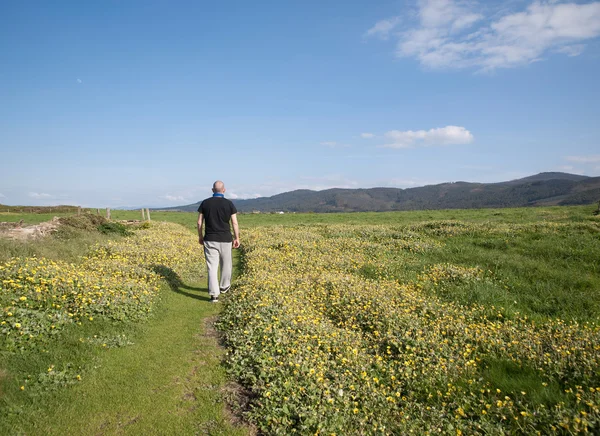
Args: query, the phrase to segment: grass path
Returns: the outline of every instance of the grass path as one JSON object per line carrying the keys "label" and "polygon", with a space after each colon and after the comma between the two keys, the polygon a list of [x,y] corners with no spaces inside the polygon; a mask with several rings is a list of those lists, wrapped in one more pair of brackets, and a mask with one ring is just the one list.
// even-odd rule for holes
{"label": "grass path", "polygon": [[227,383],[225,371],[220,362],[224,351],[220,348],[212,331],[212,321],[220,310],[220,306],[209,303],[205,280],[200,283],[171,285],[171,289],[166,290],[156,316],[138,328],[133,338],[134,344],[125,347],[102,350],[95,363],[96,367],[85,374],[81,382],[71,388],[64,389],[51,398],[53,405],[46,407],[20,428],[27,434],[70,435],[156,434],[161,435],[247,435],[248,429],[233,423],[223,404],[223,386]]}

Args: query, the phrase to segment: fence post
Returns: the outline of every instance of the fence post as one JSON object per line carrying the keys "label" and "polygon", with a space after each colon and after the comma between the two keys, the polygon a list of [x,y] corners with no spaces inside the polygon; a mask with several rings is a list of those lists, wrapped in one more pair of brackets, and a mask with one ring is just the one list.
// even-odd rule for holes
{"label": "fence post", "polygon": [[141,210],[142,217],[142,221],[145,221],[145,210],[143,207]]}
{"label": "fence post", "polygon": [[106,217],[109,221],[111,218],[111,213],[110,208],[106,208]]}
{"label": "fence post", "polygon": [[81,206],[78,206],[77,213],[78,216],[80,216],[82,212]]}
{"label": "fence post", "polygon": [[151,221],[150,215],[150,211],[148,207],[146,210],[146,212],[148,221]]}
{"label": "fence post", "polygon": [[97,215],[100,216],[100,212],[98,207],[97,210]]}

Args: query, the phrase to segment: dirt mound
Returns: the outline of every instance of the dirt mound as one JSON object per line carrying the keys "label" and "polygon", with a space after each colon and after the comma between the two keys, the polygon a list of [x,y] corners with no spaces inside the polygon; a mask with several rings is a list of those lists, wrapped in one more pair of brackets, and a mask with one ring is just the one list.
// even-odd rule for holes
{"label": "dirt mound", "polygon": [[76,229],[92,231],[97,230],[98,226],[108,223],[108,220],[102,216],[86,213],[81,215],[77,215],[60,218],[59,221],[61,225],[65,225]]}
{"label": "dirt mound", "polygon": [[4,237],[17,240],[32,239],[46,236],[56,231],[60,224],[58,217],[54,217],[51,221],[39,223],[41,224],[23,226],[21,221],[17,223],[6,223],[4,222],[0,223],[0,237]]}
{"label": "dirt mound", "polygon": [[86,213],[84,214],[59,218],[55,217],[50,221],[34,225],[22,225],[23,220],[17,223],[0,222],[0,237],[19,240],[34,239],[46,236],[56,232],[55,237],[62,239],[67,239],[73,237],[82,232],[99,232],[105,234],[115,234],[123,236],[128,236],[132,234],[125,224],[139,224],[139,221],[134,220],[127,222],[112,222],[101,216]]}

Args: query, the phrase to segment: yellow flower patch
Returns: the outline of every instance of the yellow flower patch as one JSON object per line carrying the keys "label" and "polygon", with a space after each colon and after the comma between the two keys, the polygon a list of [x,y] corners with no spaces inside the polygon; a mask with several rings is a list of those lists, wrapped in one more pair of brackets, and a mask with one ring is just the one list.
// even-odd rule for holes
{"label": "yellow flower patch", "polygon": [[44,340],[59,333],[61,326],[75,322],[92,322],[96,319],[108,319],[116,321],[129,321],[147,317],[158,300],[161,279],[166,276],[186,277],[203,269],[204,259],[196,241],[188,230],[179,225],[166,223],[153,223],[148,229],[135,230],[135,235],[93,247],[88,256],[75,264],[39,258],[14,258],[0,265],[0,345],[9,350],[19,349]]}
{"label": "yellow flower patch", "polygon": [[[415,225],[405,231],[385,226],[362,226],[328,225],[260,228],[245,233],[244,254],[245,274],[238,281],[218,324],[229,346],[228,359],[233,374],[255,394],[249,416],[261,431],[270,434],[423,434],[425,430],[445,434],[549,433],[568,422],[571,430],[592,432],[600,427],[600,394],[595,389],[600,381],[600,328],[595,324],[581,324],[555,319],[536,323],[523,316],[503,317],[500,309],[477,306],[463,306],[425,292],[423,288],[437,284],[461,285],[491,280],[483,269],[442,263],[426,268],[412,281],[401,283],[386,274],[385,257],[404,253],[408,262],[425,251],[438,249],[442,244],[435,239],[436,235],[451,236],[472,232],[474,225],[449,222]],[[492,364],[501,365],[549,384],[537,399],[532,397],[529,385],[505,392],[488,380]],[[553,404],[551,386],[568,388]],[[553,232],[555,226],[545,225],[540,231]],[[494,230],[510,232],[508,227]]]}

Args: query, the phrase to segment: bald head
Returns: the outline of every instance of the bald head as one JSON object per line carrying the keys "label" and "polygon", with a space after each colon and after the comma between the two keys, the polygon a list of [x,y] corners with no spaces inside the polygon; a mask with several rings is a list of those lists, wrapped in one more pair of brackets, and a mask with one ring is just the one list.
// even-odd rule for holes
{"label": "bald head", "polygon": [[215,193],[224,193],[225,191],[225,187],[223,182],[219,180],[214,182],[212,190]]}

